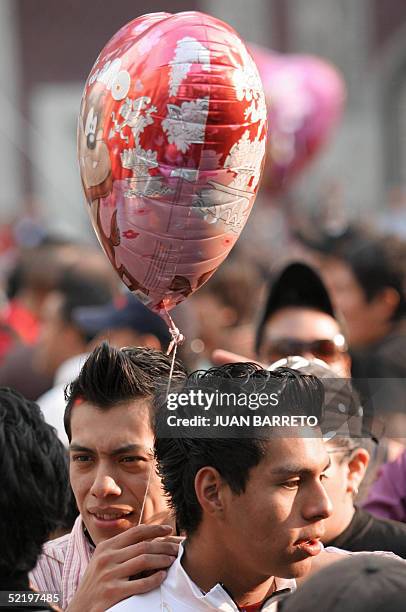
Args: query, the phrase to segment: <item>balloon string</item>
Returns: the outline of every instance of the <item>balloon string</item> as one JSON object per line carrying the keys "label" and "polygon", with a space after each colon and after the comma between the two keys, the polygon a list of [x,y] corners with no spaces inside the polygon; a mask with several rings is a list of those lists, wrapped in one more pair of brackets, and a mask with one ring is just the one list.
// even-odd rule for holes
{"label": "balloon string", "polygon": [[173,320],[169,314],[167,310],[164,310],[164,315],[167,320],[170,332],[172,339],[170,343],[167,351],[167,355],[170,355],[172,352],[172,358],[169,376],[167,388],[166,393],[166,398],[169,394],[172,379],[173,373],[177,350],[178,346],[184,342],[185,338],[184,336],[176,326]]}
{"label": "balloon string", "polygon": [[152,472],[152,466],[151,464],[149,471],[148,479],[144,496],[143,500],[139,519],[138,524],[138,526],[142,524],[142,520],[144,512],[147,497],[149,490]]}
{"label": "balloon string", "polygon": [[171,365],[170,370],[167,387],[166,392],[166,397],[167,399],[169,394],[173,373],[174,365],[176,356],[177,348],[177,344],[175,344],[173,349]]}
{"label": "balloon string", "polygon": [[185,339],[183,335],[180,331],[176,326],[173,320],[167,311],[164,311],[164,315],[167,320],[169,331],[171,335],[172,339],[170,343],[167,352],[167,356],[171,353],[174,348],[183,343]]}

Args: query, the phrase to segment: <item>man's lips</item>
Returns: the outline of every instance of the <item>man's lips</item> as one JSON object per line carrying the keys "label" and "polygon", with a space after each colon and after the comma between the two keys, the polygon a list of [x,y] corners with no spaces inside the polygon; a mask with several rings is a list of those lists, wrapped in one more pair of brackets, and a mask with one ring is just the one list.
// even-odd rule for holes
{"label": "man's lips", "polygon": [[113,508],[92,508],[87,511],[95,520],[104,522],[109,523],[125,519],[129,519],[133,514],[133,510],[128,508]]}
{"label": "man's lips", "polygon": [[322,550],[322,545],[320,539],[321,535],[309,538],[307,537],[301,538],[294,543],[294,547],[299,549],[305,553],[310,556],[316,556]]}

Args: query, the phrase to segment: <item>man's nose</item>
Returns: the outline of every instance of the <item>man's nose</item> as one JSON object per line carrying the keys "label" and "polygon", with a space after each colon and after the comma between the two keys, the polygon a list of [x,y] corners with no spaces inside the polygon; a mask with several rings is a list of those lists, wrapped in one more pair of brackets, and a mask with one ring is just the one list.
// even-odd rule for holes
{"label": "man's nose", "polygon": [[113,476],[101,470],[99,470],[93,483],[90,493],[96,497],[101,498],[107,497],[111,495],[117,496],[121,495],[122,492],[120,487],[117,483]]}
{"label": "man's nose", "polygon": [[315,486],[309,494],[303,509],[303,515],[306,520],[311,521],[327,519],[333,513],[333,508],[332,503],[321,481],[315,483]]}

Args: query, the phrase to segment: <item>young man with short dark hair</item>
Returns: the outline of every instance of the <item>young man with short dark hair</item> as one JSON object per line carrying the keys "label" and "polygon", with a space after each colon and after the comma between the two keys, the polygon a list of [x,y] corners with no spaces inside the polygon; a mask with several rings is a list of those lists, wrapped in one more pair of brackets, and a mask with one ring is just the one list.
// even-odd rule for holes
{"label": "young man with short dark hair", "polygon": [[303,373],[315,375],[322,381],[325,392],[324,418],[322,427],[326,442],[326,449],[331,459],[331,464],[326,474],[325,487],[333,506],[333,513],[325,522],[325,532],[322,542],[327,546],[356,552],[367,551],[390,551],[401,557],[406,558],[406,525],[402,522],[375,517],[369,512],[361,508],[357,502],[358,491],[361,487],[366,474],[371,455],[376,452],[378,440],[372,437],[366,428],[363,411],[358,394],[353,388],[350,381],[337,377],[334,372],[319,360],[309,360],[299,357],[292,357],[274,364],[293,368]]}
{"label": "young man with short dark hair", "polygon": [[[65,426],[70,445],[70,480],[80,513],[71,533],[46,544],[39,562],[30,577],[39,590],[62,592],[62,608],[74,612],[103,610],[131,594],[143,592],[158,585],[177,553],[177,543],[155,539],[170,535],[173,522],[156,473],[153,455],[153,434],[150,421],[153,400],[158,389],[167,385],[172,360],[159,351],[143,348],[116,349],[104,343],[90,354],[77,379],[68,387]],[[173,372],[174,384],[186,377],[184,367],[176,360]]]}
{"label": "young man with short dark hair", "polygon": [[[169,610],[173,612],[226,610],[273,611],[277,598],[296,586],[294,579],[308,573],[312,558],[320,552],[324,519],[330,515],[331,507],[322,482],[329,460],[319,431],[296,428],[290,431],[265,427],[260,430],[249,426],[243,435],[216,433],[198,427],[188,436],[178,430],[171,436],[162,429],[167,413],[165,405],[157,409],[155,453],[164,488],[174,509],[179,527],[186,535],[186,540],[164,583],[153,592],[128,599],[113,608],[116,612]],[[233,364],[190,375],[182,394],[208,384],[214,389],[221,389],[225,384],[236,383],[243,392],[250,394],[264,391],[268,384],[279,390],[278,413],[322,416],[323,390],[320,380],[286,369],[268,372],[251,364]],[[191,415],[190,405],[177,410],[179,417]]]}
{"label": "young man with short dark hair", "polygon": [[[328,471],[325,486],[333,505],[332,515],[325,522],[324,544],[352,551],[364,551],[385,550],[394,552],[402,557],[406,557],[406,527],[397,521],[380,521],[354,505],[358,491],[366,473],[371,453],[378,451],[365,424],[368,420],[357,394],[351,387],[350,372],[350,359],[336,314],[326,288],[317,272],[304,262],[293,262],[283,268],[269,286],[264,308],[257,330],[256,345],[258,355],[266,363],[276,360],[275,366],[281,365],[298,368],[301,372],[318,376],[322,381],[331,406],[324,423],[326,433],[332,430],[350,416],[351,409],[357,413],[352,422],[357,424],[351,435],[330,437],[326,444],[326,449],[331,458],[331,466]],[[235,361],[243,360],[241,356],[234,356]],[[232,355],[226,354],[225,358],[231,361]]]}

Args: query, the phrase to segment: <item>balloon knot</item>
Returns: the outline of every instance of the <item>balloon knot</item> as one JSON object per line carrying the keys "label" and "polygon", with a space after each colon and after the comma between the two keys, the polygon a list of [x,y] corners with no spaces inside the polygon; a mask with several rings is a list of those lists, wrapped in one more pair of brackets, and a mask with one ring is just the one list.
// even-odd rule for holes
{"label": "balloon knot", "polygon": [[167,352],[167,356],[171,353],[174,348],[179,346],[185,341],[185,337],[176,326],[174,322],[167,311],[165,315],[168,321],[168,325],[170,334],[172,339],[170,343]]}

